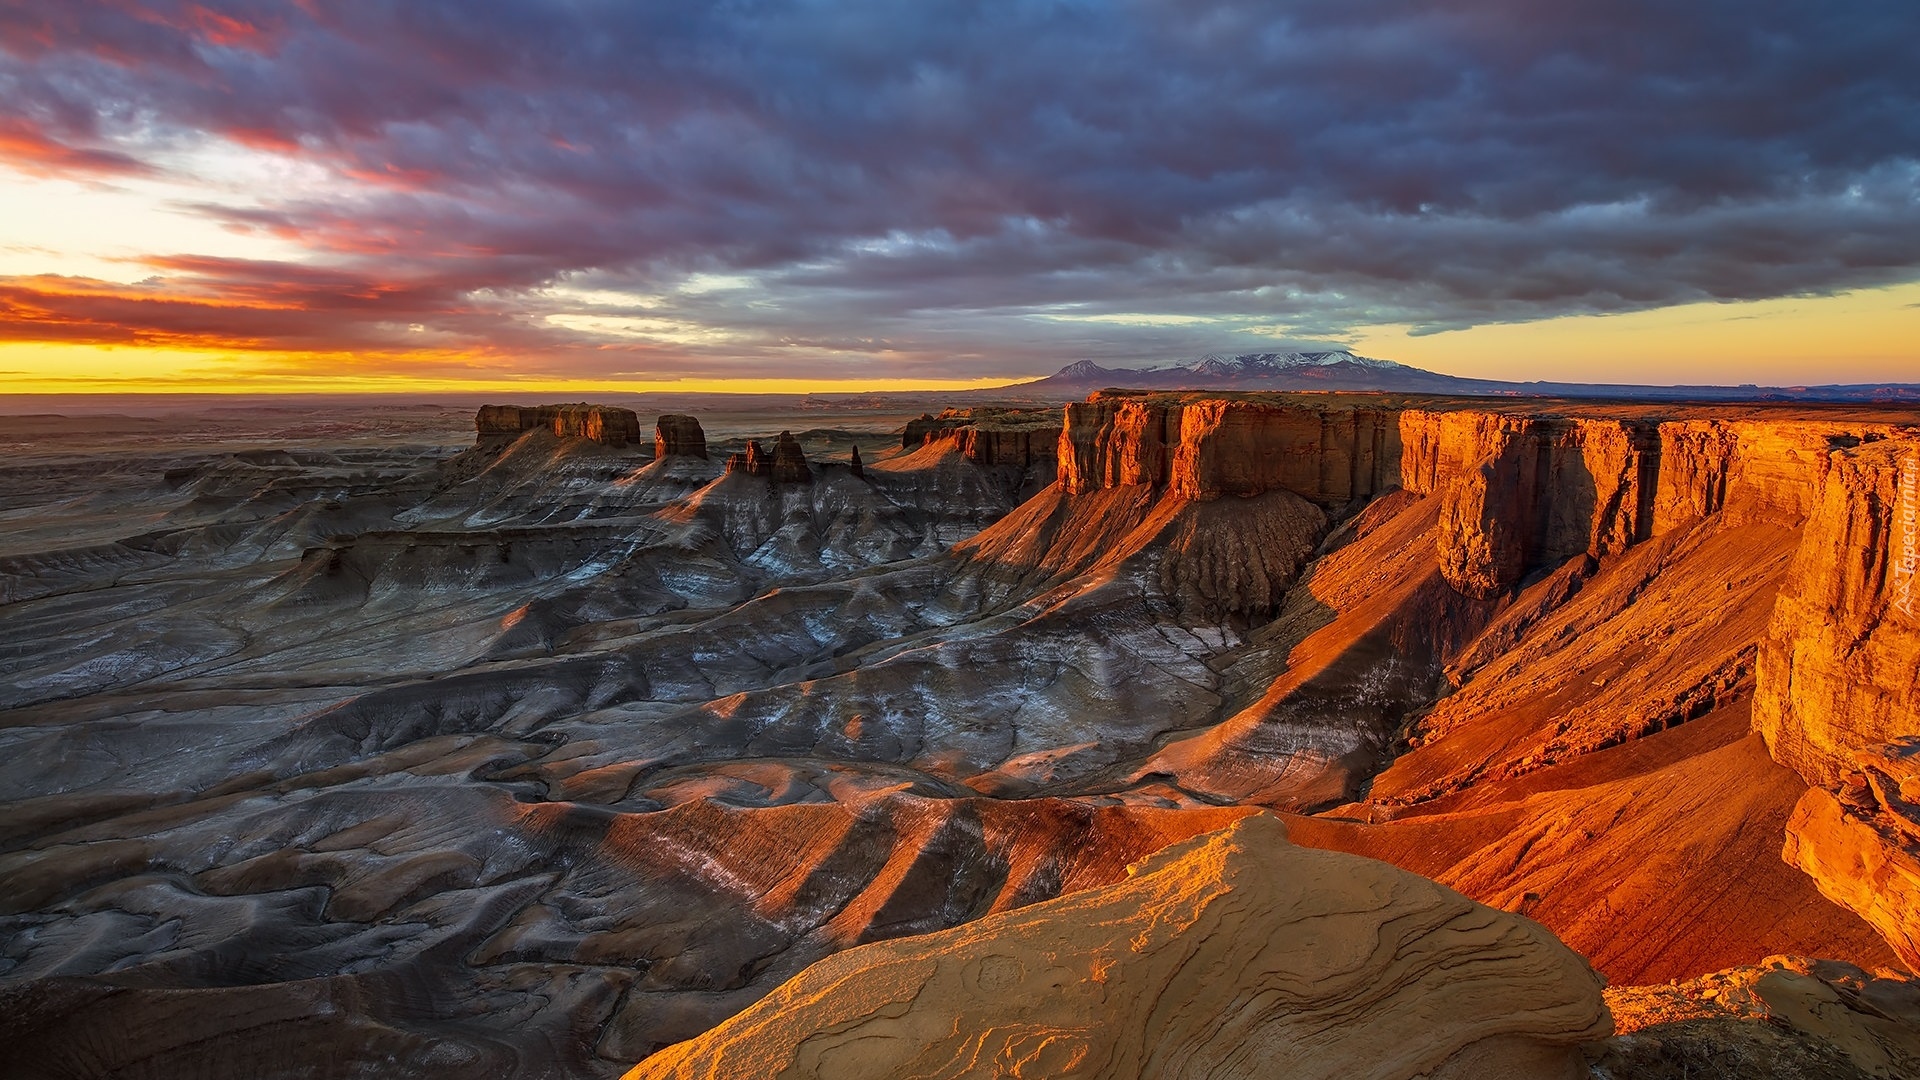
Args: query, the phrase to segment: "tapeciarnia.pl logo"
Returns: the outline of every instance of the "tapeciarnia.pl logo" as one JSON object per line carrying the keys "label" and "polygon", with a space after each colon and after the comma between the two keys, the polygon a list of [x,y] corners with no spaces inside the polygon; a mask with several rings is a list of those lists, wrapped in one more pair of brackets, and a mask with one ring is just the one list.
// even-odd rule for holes
{"label": "tapeciarnia.pl logo", "polygon": [[1892,599],[1894,606],[1911,619],[1915,613],[1914,581],[1916,574],[1916,564],[1920,562],[1920,455],[1911,455],[1902,461],[1898,482],[1893,534],[1896,555],[1893,562],[1893,580]]}

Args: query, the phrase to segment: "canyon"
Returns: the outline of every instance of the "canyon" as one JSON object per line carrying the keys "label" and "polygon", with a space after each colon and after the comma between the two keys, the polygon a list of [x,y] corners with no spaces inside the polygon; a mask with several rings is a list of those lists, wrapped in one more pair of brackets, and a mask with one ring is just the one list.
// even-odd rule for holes
{"label": "canyon", "polygon": [[[1100,390],[1062,408],[989,407],[800,419],[664,412],[649,443],[637,413],[610,405],[486,406],[462,433],[360,428],[147,444],[49,425],[0,464],[0,747],[0,1030],[37,1076],[328,1075],[517,1076],[1253,1075],[1249,1047],[1320,1046],[1291,1064],[1300,1075],[1651,1075],[1713,1038],[1789,1040],[1817,1075],[1913,1076],[1920,1054],[1920,693],[1920,627],[1907,600],[1920,417],[1894,406]],[[1393,1030],[1400,1058],[1373,1064],[1362,1030]],[[1485,987],[1458,987],[1434,972],[1485,963]],[[1328,957],[1349,957],[1354,978],[1328,984]]]}

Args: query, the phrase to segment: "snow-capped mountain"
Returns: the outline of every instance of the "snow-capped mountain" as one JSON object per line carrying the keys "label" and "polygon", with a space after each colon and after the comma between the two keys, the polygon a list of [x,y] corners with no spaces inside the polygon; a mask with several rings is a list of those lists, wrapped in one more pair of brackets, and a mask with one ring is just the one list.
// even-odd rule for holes
{"label": "snow-capped mountain", "polygon": [[1920,384],[1801,387],[1651,386],[1473,379],[1437,373],[1391,361],[1365,357],[1343,350],[1207,355],[1195,361],[1138,368],[1106,367],[1089,360],[1078,361],[1043,379],[980,392],[1068,400],[1099,390],[1367,391],[1410,394],[1497,396],[1521,395],[1662,400],[1920,402]]}
{"label": "snow-capped mountain", "polygon": [[1108,368],[1091,361],[1080,361],[1026,387],[1060,391],[1107,388],[1180,389],[1253,389],[1388,390],[1418,392],[1468,392],[1477,382],[1429,372],[1391,361],[1360,356],[1344,350],[1208,355],[1196,361],[1141,368]]}

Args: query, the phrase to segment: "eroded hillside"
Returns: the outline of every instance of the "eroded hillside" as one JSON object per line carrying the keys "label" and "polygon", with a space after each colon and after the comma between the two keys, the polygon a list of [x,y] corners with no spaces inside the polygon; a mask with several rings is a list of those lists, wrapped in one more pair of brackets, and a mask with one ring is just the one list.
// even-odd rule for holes
{"label": "eroded hillside", "polygon": [[579,407],[482,411],[472,448],[365,446],[185,453],[157,468],[74,460],[10,478],[26,499],[2,550],[1,965],[9,1039],[50,1075],[93,1076],[113,1068],[277,1076],[322,1053],[348,1075],[403,1057],[416,1075],[612,1076],[666,1044],[700,1035],[839,949],[934,932],[1124,878],[1129,863],[1263,809],[1285,812],[1294,842],[1376,856],[1543,923],[1618,984],[1695,977],[1784,952],[1913,968],[1920,878],[1914,621],[1897,608],[1899,470],[1920,451],[1920,430],[1900,412],[1340,396],[1097,395],[1060,413],[942,413],[884,437],[820,431],[716,441],[689,415],[661,416],[649,456],[632,413]]}

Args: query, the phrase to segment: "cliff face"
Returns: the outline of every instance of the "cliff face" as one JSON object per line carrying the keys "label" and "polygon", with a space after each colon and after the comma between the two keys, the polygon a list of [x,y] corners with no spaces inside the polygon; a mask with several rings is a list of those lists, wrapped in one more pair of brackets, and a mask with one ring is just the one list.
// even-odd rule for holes
{"label": "cliff face", "polygon": [[1920,438],[1906,437],[1837,446],[1820,455],[1821,474],[1803,534],[1760,651],[1754,721],[1776,760],[1798,771],[1812,786],[1790,822],[1785,857],[1813,875],[1825,893],[1879,927],[1908,963],[1920,968],[1920,597],[1916,597],[1915,574],[1920,549]]}
{"label": "cliff face", "polygon": [[1400,441],[1394,410],[1370,408],[1325,408],[1215,399],[1186,401],[1094,394],[1087,402],[1068,406],[1059,439],[1059,483],[1072,493],[1126,485],[1152,485],[1184,499],[1207,500],[1229,495],[1246,497],[1281,488],[1325,505],[1338,506],[1379,493],[1399,483]]}
{"label": "cliff face", "polygon": [[680,414],[664,414],[657,419],[654,444],[656,459],[677,455],[696,457],[703,460],[708,457],[704,432],[696,417]]}
{"label": "cliff face", "polygon": [[477,444],[512,440],[529,431],[546,428],[559,437],[582,438],[614,447],[622,447],[641,442],[641,428],[636,414],[630,409],[580,403],[574,404],[537,406],[493,405],[480,407],[476,416]]}
{"label": "cliff face", "polygon": [[1904,735],[1920,735],[1920,687],[1916,687],[1916,664],[1920,664],[1920,600],[1914,595],[1914,566],[1920,547],[1913,516],[1920,507],[1920,438],[1879,440],[1827,453],[1798,551],[1788,571],[1760,657],[1761,686],[1756,699],[1755,722],[1776,757],[1815,785],[1833,787],[1860,770],[1854,755]]}
{"label": "cliff face", "polygon": [[1431,409],[1305,404],[1102,392],[1067,408],[1058,443],[1060,484],[1070,493],[1145,484],[1187,500],[1249,495],[1280,488],[1336,508],[1397,486],[1442,500],[1438,547],[1443,576],[1455,589],[1479,599],[1505,594],[1529,573],[1583,554],[1599,559],[1717,513],[1729,525],[1762,523],[1797,526],[1812,510],[1823,464],[1831,446],[1890,436],[1889,426],[1796,420],[1617,418],[1587,406],[1565,416],[1540,407]]}
{"label": "cliff face", "polygon": [[1470,596],[1486,599],[1507,592],[1529,572],[1583,553],[1597,557],[1615,553],[1650,534],[1661,444],[1652,423],[1504,415],[1486,412],[1431,412],[1410,410],[1399,417],[1405,454],[1401,470],[1407,490],[1444,499],[1438,542],[1442,573],[1453,587]]}
{"label": "cliff face", "polygon": [[960,451],[977,466],[1023,474],[1031,470],[1049,477],[1054,472],[1060,433],[1060,412],[1056,409],[1012,409],[980,408],[972,409],[946,409],[937,415],[925,414],[907,423],[902,435],[902,449],[910,451],[943,439],[952,439]]}

